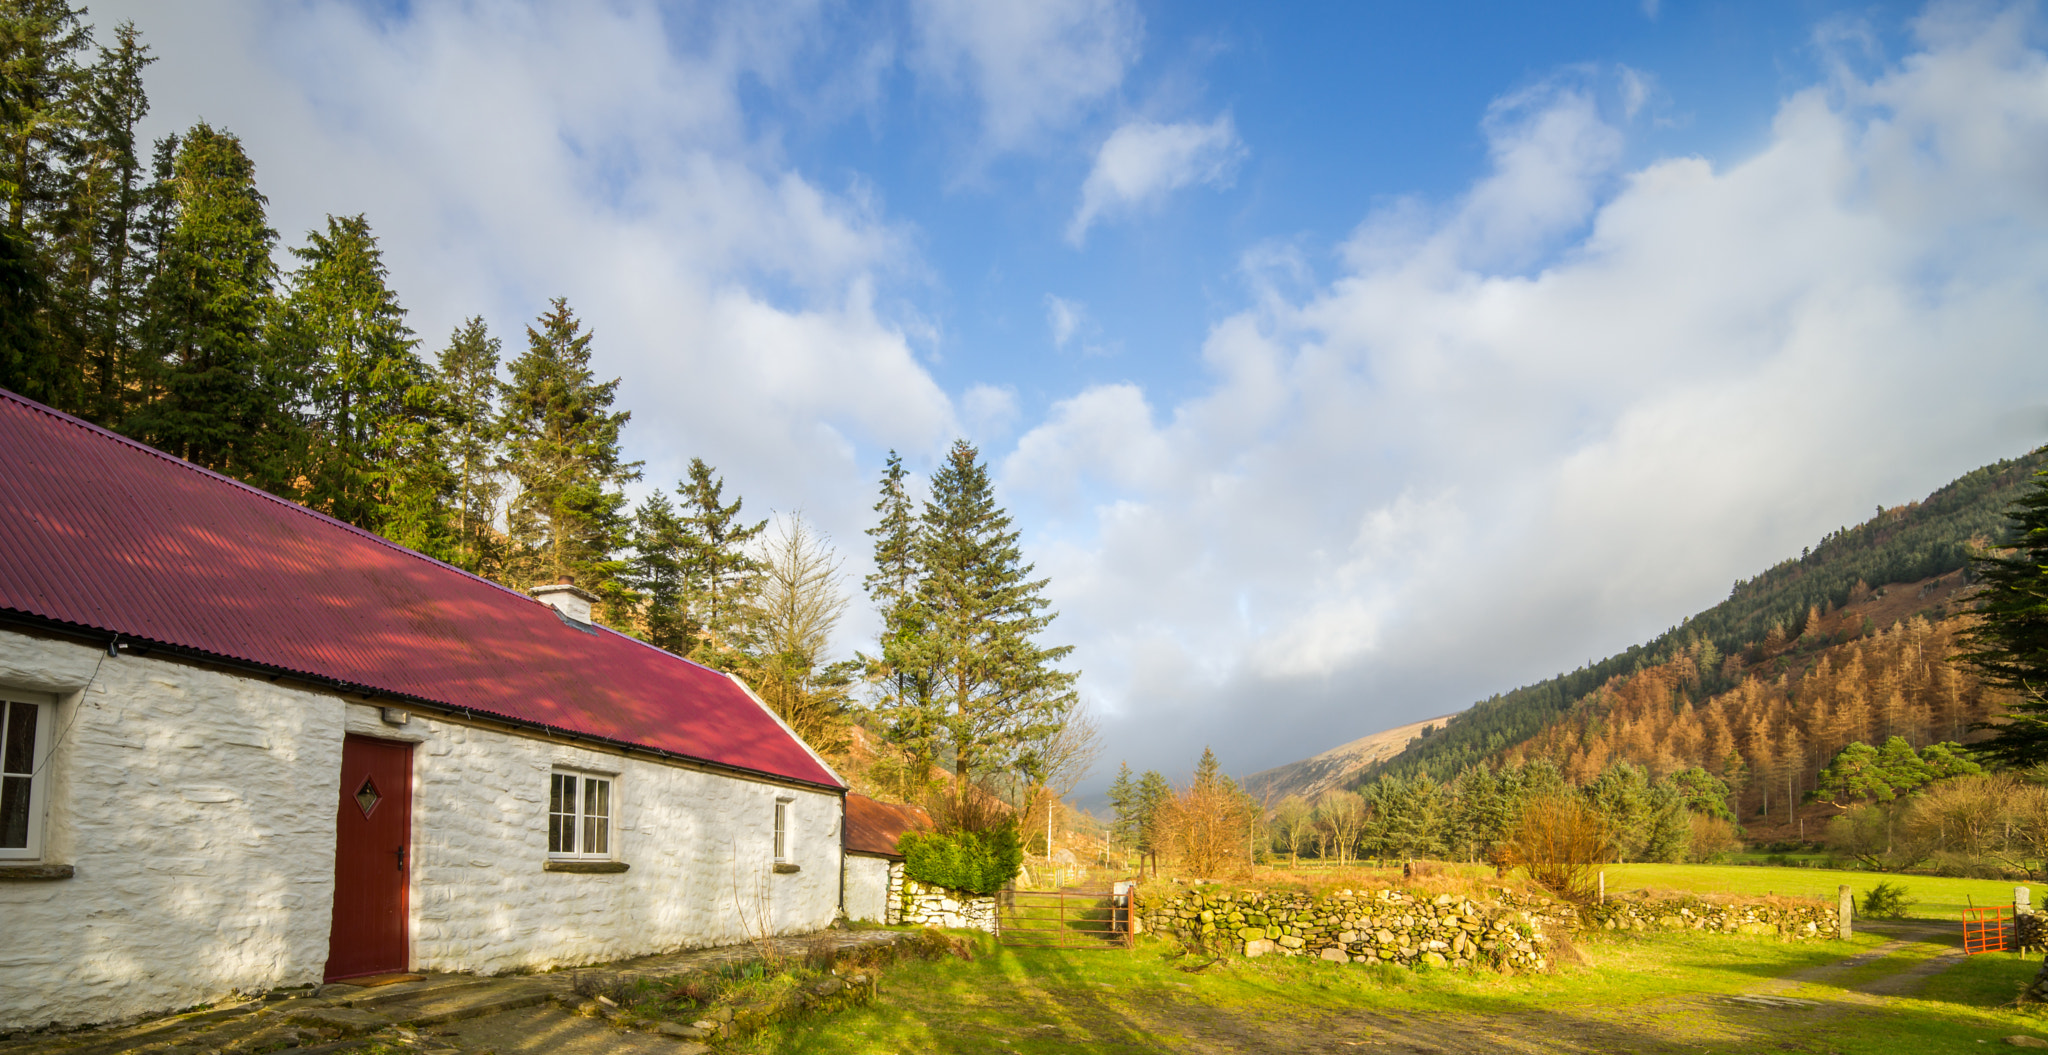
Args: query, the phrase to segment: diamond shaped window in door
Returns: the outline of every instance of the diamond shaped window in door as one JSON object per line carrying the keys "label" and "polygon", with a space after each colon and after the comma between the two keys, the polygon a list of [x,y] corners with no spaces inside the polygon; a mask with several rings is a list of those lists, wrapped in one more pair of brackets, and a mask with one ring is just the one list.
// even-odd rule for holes
{"label": "diamond shaped window in door", "polygon": [[371,778],[366,778],[361,787],[353,796],[367,819],[382,797]]}

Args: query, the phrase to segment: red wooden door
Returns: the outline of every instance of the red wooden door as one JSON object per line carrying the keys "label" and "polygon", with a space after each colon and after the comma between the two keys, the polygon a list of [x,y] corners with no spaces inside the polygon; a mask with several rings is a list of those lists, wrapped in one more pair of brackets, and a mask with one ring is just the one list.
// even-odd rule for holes
{"label": "red wooden door", "polygon": [[335,893],[326,980],[404,971],[409,967],[408,896],[410,825],[411,745],[349,736],[345,738],[338,810]]}

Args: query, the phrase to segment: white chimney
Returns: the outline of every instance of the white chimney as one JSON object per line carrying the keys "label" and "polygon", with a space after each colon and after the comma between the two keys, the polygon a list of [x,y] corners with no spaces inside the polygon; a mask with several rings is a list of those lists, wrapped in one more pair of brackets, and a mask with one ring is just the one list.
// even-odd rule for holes
{"label": "white chimney", "polygon": [[578,623],[587,624],[592,623],[592,604],[599,599],[594,595],[574,585],[573,577],[565,576],[560,583],[536,587],[530,591],[533,596],[554,608],[562,615]]}

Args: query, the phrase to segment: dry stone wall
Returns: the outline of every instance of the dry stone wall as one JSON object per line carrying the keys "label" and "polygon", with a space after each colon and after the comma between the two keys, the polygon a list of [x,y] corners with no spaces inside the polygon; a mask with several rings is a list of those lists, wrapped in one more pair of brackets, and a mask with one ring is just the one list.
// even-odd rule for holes
{"label": "dry stone wall", "polygon": [[[996,899],[992,896],[979,896],[906,878],[901,878],[900,913],[899,922],[915,926],[980,930],[990,933],[997,932]],[[892,869],[892,884],[901,873]]]}
{"label": "dry stone wall", "polygon": [[1208,891],[1198,888],[1166,896],[1140,891],[1138,911],[1143,925],[1153,932],[1255,956],[1270,954],[1316,956],[1329,961],[1463,967],[1483,964],[1511,970],[1540,970],[1550,962],[1550,939],[1544,934],[1545,914],[1498,901],[1476,901],[1446,894],[1430,897],[1392,890],[1364,891],[1343,890],[1319,896],[1303,892]]}
{"label": "dry stone wall", "polygon": [[1637,898],[1613,898],[1585,910],[1585,925],[1610,930],[1690,930],[1776,936],[1790,941],[1837,937],[1837,920],[1835,907],[1822,903],[1785,904],[1770,902],[1710,902],[1696,898],[1657,899]]}
{"label": "dry stone wall", "polygon": [[1551,961],[1551,935],[1564,935],[1585,927],[1619,930],[1659,929],[1769,935],[1792,941],[1835,937],[1834,909],[1822,903],[1711,902],[1701,899],[1616,898],[1582,912],[1569,904],[1492,887],[1483,898],[1419,895],[1397,890],[1343,891],[1321,895],[1292,891],[1232,891],[1196,889],[1140,892],[1138,912],[1143,925],[1156,933],[1256,957],[1269,954],[1315,956],[1328,961],[1528,970],[1544,969]]}

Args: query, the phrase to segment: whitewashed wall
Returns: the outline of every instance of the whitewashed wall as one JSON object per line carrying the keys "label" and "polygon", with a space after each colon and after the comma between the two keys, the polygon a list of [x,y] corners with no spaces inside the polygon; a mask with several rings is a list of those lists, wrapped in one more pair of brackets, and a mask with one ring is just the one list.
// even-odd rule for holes
{"label": "whitewashed wall", "polygon": [[[100,663],[100,649],[0,630],[0,686],[59,695],[44,860],[76,867],[71,880],[0,881],[0,1029],[113,1020],[250,991],[321,981],[331,923],[335,811],[344,731],[415,742],[411,908],[414,969],[489,972],[575,964],[815,930],[828,925],[839,905],[841,800],[835,794],[786,788],[421,716],[396,729],[379,721],[379,709],[270,681],[129,654]],[[556,765],[614,774],[615,845],[629,872],[599,875],[545,872],[547,775]],[[773,803],[789,797],[793,875],[772,872]]]}
{"label": "whitewashed wall", "polygon": [[43,858],[75,867],[74,879],[0,883],[0,1029],[109,1020],[211,1000],[234,988],[255,989],[319,982],[324,965],[331,921],[335,816],[342,736],[342,709],[334,699],[268,682],[123,654],[118,660],[92,647],[0,631],[0,686],[59,694]]}
{"label": "whitewashed wall", "polygon": [[[401,734],[420,738],[415,754],[413,911],[416,970],[490,972],[588,963],[671,949],[740,943],[762,933],[807,933],[828,926],[838,908],[841,799],[836,795],[791,789],[415,716]],[[545,872],[548,776],[558,766],[615,774],[616,856],[631,868],[617,875]],[[773,805],[778,794],[794,799],[789,818],[794,875],[772,873]],[[390,736],[372,708],[350,705],[349,728]]]}
{"label": "whitewashed wall", "polygon": [[884,858],[853,854],[844,856],[844,909],[849,919],[882,922],[887,922],[891,891],[890,876],[890,861]]}

